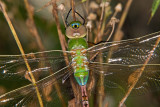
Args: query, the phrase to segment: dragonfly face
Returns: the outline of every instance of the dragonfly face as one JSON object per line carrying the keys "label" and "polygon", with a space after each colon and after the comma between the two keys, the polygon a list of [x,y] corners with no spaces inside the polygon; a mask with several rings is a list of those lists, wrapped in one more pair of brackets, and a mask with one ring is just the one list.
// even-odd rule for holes
{"label": "dragonfly face", "polygon": [[74,21],[69,24],[67,20],[72,9],[73,8],[71,8],[68,13],[66,17],[66,18],[65,22],[67,26],[66,31],[66,36],[70,39],[78,38],[82,38],[86,36],[86,29],[84,25],[85,24],[85,20],[78,12],[74,10],[75,11],[75,15],[76,13],[83,21],[83,23],[82,23],[79,21]]}
{"label": "dragonfly face", "polygon": [[71,23],[70,24],[66,29],[66,36],[71,39],[72,38],[82,38],[86,36],[86,29],[84,25],[82,25],[80,21],[74,21]]}

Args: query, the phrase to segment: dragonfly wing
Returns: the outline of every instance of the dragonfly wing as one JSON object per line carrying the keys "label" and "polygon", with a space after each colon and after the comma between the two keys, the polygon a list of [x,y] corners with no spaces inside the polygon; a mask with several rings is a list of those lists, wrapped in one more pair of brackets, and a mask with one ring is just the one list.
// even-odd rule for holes
{"label": "dragonfly wing", "polygon": [[[69,53],[68,52],[64,52],[66,55],[65,57],[63,54],[63,51],[46,51],[44,52],[33,53],[27,54],[25,55],[28,63],[31,68],[32,72],[37,79],[37,81],[39,77],[43,78],[56,71],[57,71],[62,68],[66,66],[66,65],[65,61],[68,56]],[[12,80],[25,79],[28,77],[28,70],[26,66],[25,62],[22,56],[23,55],[0,55],[0,78],[3,79]]]}
{"label": "dragonfly wing", "polygon": [[[71,89],[71,85],[70,87],[69,81],[66,80],[65,83],[62,83],[62,79],[68,72],[65,71],[71,71],[71,67],[69,66],[67,66],[61,69],[56,72],[55,72],[49,76],[38,81],[36,83],[39,90],[45,107],[61,106],[66,104],[69,98],[73,95]],[[2,95],[0,95],[0,105],[3,106],[7,107],[10,106],[14,106],[18,107],[27,106],[38,107],[39,105],[39,104],[36,93],[35,87],[31,84],[28,85],[20,88],[19,88],[9,92]]]}
{"label": "dragonfly wing", "polygon": [[[90,71],[94,73],[94,75],[95,79],[99,80],[99,76],[102,75],[103,75],[104,79],[104,82],[105,92],[113,91],[113,89],[117,90],[117,89],[121,91],[121,93],[125,94],[128,90],[129,88],[136,79],[138,74],[139,74],[140,69],[142,66],[140,65],[134,66],[118,64],[111,64],[99,63],[95,62],[90,64]],[[133,87],[132,95],[139,95],[144,94],[151,91],[152,90],[159,90],[160,84],[160,65],[148,64],[145,68],[141,76],[141,77],[134,88]]]}
{"label": "dragonfly wing", "polygon": [[93,46],[92,47],[88,49],[88,53],[92,55],[93,55],[96,53],[101,53],[97,55],[96,55],[94,62],[99,61],[99,57],[100,58],[104,59],[101,62],[113,64],[122,64],[126,65],[135,64],[144,64],[144,63],[152,51],[154,51],[153,55],[151,56],[149,64],[150,63],[158,63],[160,58],[160,54],[159,56],[160,50],[160,44],[158,44],[155,48],[155,50],[153,50],[154,47],[158,38],[160,38],[160,32],[159,32],[152,34],[138,38],[134,39],[127,40],[116,42],[107,42],[103,43]]}
{"label": "dragonfly wing", "polygon": [[[118,88],[122,90],[126,93],[126,92],[131,85],[135,80],[135,77],[139,74],[140,70],[144,64],[145,62],[146,64],[145,69],[144,69],[140,79],[134,88],[135,90],[139,90],[137,92],[141,89],[144,91],[147,90],[148,92],[149,88],[147,88],[152,86],[153,85],[158,90],[160,77],[159,78],[160,70],[159,72],[160,64],[159,66],[160,60],[160,45],[158,39],[159,37],[160,39],[160,32],[156,33],[152,34],[142,37],[134,39],[124,41],[116,42],[101,43],[101,44],[94,46],[88,49],[89,56],[90,54],[96,57],[92,58],[92,56],[91,56],[92,60],[90,62],[90,66],[96,66],[94,67],[89,67],[94,70],[92,71],[104,75],[105,81],[105,85],[109,87],[116,88]],[[148,57],[149,61],[147,62]]]}

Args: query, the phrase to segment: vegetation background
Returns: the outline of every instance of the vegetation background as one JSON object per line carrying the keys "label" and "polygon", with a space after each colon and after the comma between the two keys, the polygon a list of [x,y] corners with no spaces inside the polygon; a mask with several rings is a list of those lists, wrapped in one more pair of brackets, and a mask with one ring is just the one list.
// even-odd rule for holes
{"label": "vegetation background", "polygon": [[[156,13],[152,19],[149,24],[147,24],[149,20],[150,17],[153,0],[133,0],[132,4],[131,5],[127,16],[126,19],[122,28],[124,35],[123,39],[128,39],[137,37],[152,33],[158,31],[160,31],[160,9],[158,9]],[[26,21],[28,16],[26,8],[23,0],[1,0],[5,3],[8,14],[10,18],[22,44],[23,48],[26,54],[27,53],[41,51],[37,45],[35,38],[33,37],[28,28],[26,24]],[[61,49],[61,48],[57,31],[57,27],[51,11],[51,7],[47,7],[47,8],[40,10],[42,11],[36,12],[34,14],[34,21],[43,44],[45,48],[44,50],[53,50]],[[19,50],[15,41],[13,37],[11,36],[12,34],[4,17],[1,11],[0,14],[0,54],[2,55],[15,54],[20,54]],[[132,107],[133,104],[138,106],[135,107],[141,107],[145,105],[147,107],[158,107],[160,104],[160,92],[156,92],[151,95],[145,96],[131,97],[127,100],[126,104],[128,107]],[[0,95],[5,92],[14,89],[18,86],[18,87],[23,86],[23,82],[20,81],[15,83],[16,82],[12,82],[5,80],[0,80]],[[29,3],[34,7],[34,11],[38,10],[40,8],[48,2],[50,0],[29,0]],[[122,7],[124,8],[126,4],[127,0],[111,0],[111,5],[113,9],[117,3],[122,3]],[[65,28],[63,23],[61,20],[61,27],[64,34],[65,32]],[[119,13],[117,18],[121,17],[121,13]]]}

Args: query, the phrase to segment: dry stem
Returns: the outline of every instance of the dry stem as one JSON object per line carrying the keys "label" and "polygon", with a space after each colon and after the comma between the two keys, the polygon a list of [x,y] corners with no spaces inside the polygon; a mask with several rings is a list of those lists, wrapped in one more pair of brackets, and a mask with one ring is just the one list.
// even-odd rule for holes
{"label": "dry stem", "polygon": [[123,25],[127,15],[130,7],[133,0],[128,0],[127,4],[126,5],[122,15],[119,23],[116,31],[114,37],[113,41],[117,39],[116,38],[120,35],[119,34],[121,31],[121,29]]}
{"label": "dry stem", "polygon": [[35,87],[37,95],[39,101],[40,107],[43,107],[43,104],[42,99],[40,95],[40,93],[37,86],[34,76],[32,73],[31,69],[27,60],[23,49],[18,37],[14,28],[10,20],[4,7],[1,1],[0,0],[0,5],[1,11],[2,11],[7,22],[12,32],[14,39],[15,39],[20,51],[25,62],[26,66],[28,70],[27,72],[30,74],[33,86]]}
{"label": "dry stem", "polygon": [[24,0],[25,6],[28,14],[27,25],[29,29],[29,30],[34,37],[36,38],[36,43],[37,41],[38,46],[40,49],[40,51],[44,51],[44,47],[42,43],[41,39],[39,35],[36,27],[35,24],[33,16],[34,16],[34,9],[28,2],[28,0]]}
{"label": "dry stem", "polygon": [[72,16],[74,21],[76,21],[75,12],[75,4],[74,0],[70,0],[72,8]]}

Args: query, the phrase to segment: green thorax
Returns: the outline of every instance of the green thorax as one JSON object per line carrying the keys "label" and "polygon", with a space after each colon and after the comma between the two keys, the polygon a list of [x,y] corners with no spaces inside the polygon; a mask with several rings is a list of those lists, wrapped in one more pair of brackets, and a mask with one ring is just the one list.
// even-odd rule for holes
{"label": "green thorax", "polygon": [[86,40],[83,38],[77,38],[73,39],[70,39],[68,45],[68,50],[70,51],[74,49],[80,49],[84,48],[87,49],[88,48]]}

